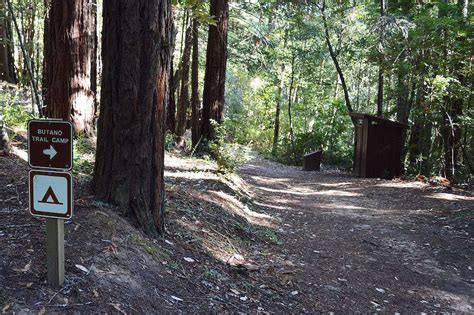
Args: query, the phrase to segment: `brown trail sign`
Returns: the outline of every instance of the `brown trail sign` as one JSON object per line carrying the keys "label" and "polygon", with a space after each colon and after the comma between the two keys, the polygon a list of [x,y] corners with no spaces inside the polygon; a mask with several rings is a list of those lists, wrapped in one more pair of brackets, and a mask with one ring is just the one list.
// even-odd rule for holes
{"label": "brown trail sign", "polygon": [[34,168],[52,169],[59,170],[72,170],[72,137],[73,135],[72,126],[69,122],[56,120],[30,120],[28,124],[28,157],[29,165]]}
{"label": "brown trail sign", "polygon": [[[73,154],[73,135],[72,126],[69,122],[57,120],[30,120],[28,124],[28,163],[33,168],[29,173],[29,205],[30,213],[35,216],[46,217],[46,228],[47,276],[49,284],[56,287],[62,286],[64,279],[64,220],[72,218],[73,204],[72,176],[68,171],[72,170]],[[34,169],[38,168],[43,170]]]}

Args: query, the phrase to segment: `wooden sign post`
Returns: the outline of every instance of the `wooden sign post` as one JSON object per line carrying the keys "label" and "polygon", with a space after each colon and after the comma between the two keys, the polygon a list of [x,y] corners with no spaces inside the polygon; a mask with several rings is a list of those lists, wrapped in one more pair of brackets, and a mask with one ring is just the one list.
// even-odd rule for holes
{"label": "wooden sign post", "polygon": [[48,218],[46,220],[47,253],[47,279],[49,284],[55,287],[59,287],[63,285],[65,272],[64,263],[64,219]]}
{"label": "wooden sign post", "polygon": [[54,120],[31,120],[28,124],[28,149],[29,165],[33,168],[29,173],[29,210],[32,215],[46,218],[46,228],[47,280],[50,285],[56,287],[62,286],[65,272],[64,263],[64,219],[72,219],[73,202],[72,176],[68,171],[72,169],[72,126],[69,122]]}

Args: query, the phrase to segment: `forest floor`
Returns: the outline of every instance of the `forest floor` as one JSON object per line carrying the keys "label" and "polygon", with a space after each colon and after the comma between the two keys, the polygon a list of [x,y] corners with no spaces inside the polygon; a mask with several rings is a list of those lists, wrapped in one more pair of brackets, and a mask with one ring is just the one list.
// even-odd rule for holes
{"label": "forest floor", "polygon": [[148,313],[179,312],[309,313],[317,311],[409,312],[474,312],[474,197],[472,192],[431,186],[423,183],[397,180],[360,179],[346,173],[334,171],[308,172],[255,157],[240,168],[237,175],[219,175],[213,162],[195,158],[186,158],[170,152],[166,157],[166,188],[167,192],[166,235],[159,239],[148,238],[117,214],[119,209],[95,200],[89,191],[90,163],[82,163],[83,169],[75,173],[75,212],[72,220],[66,222],[66,280],[62,289],[54,289],[46,285],[45,220],[32,217],[28,212],[27,171],[24,134],[20,131],[14,139],[13,155],[0,157],[0,311],[25,313],[74,312]]}

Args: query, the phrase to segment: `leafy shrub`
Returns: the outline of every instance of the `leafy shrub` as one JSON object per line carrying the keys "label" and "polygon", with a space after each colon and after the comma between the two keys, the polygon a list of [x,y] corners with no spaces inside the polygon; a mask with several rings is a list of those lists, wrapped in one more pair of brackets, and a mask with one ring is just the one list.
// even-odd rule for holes
{"label": "leafy shrub", "polygon": [[26,127],[27,123],[29,119],[34,118],[27,110],[20,106],[15,104],[10,103],[6,103],[5,105],[0,108],[0,116],[3,116],[4,121],[7,126],[12,127]]}
{"label": "leafy shrub", "polygon": [[174,147],[176,142],[175,141],[174,135],[169,131],[167,131],[165,137],[165,150],[168,151],[172,149]]}
{"label": "leafy shrub", "polygon": [[226,143],[226,130],[223,123],[222,125],[214,121],[211,121],[212,127],[215,133],[215,140],[208,145],[214,155],[215,156],[219,172],[226,173],[233,173],[240,164],[248,160],[249,154],[249,149],[241,145],[233,143]]}

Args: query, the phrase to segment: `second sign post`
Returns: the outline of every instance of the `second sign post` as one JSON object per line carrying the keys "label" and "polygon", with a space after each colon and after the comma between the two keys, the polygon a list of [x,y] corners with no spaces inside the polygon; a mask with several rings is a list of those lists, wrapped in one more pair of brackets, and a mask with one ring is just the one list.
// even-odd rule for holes
{"label": "second sign post", "polygon": [[64,220],[72,218],[73,206],[73,198],[72,177],[69,171],[72,169],[73,153],[73,135],[72,126],[69,122],[58,120],[30,120],[28,124],[28,157],[29,165],[33,168],[29,173],[29,208],[32,215],[46,218],[47,254],[47,276],[49,284],[59,288],[64,282]]}

